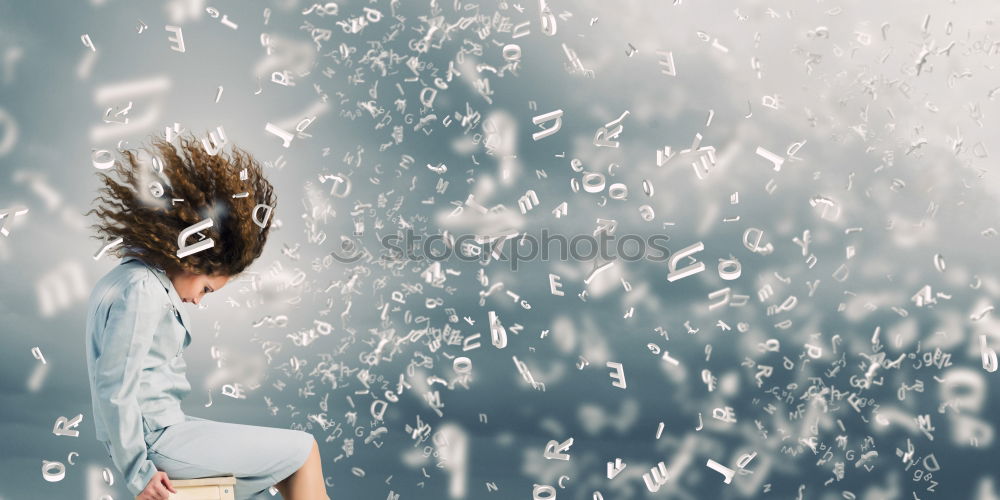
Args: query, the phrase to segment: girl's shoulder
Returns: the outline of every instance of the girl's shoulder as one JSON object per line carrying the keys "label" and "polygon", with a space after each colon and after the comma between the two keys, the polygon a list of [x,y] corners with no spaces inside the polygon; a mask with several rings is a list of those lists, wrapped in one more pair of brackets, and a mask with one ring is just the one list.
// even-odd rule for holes
{"label": "girl's shoulder", "polygon": [[124,261],[113,268],[96,282],[89,300],[91,307],[97,307],[103,304],[108,304],[125,295],[126,291],[133,287],[148,287],[151,279],[155,279],[151,271],[140,262],[134,260],[130,262]]}

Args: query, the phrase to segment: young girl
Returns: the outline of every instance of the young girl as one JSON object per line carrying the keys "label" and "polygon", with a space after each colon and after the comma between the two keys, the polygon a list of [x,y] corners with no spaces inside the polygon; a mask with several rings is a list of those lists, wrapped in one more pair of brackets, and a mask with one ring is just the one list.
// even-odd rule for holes
{"label": "young girl", "polygon": [[124,184],[100,173],[104,186],[94,210],[101,222],[94,226],[107,242],[122,240],[107,251],[124,259],[96,283],[89,300],[85,343],[97,440],[103,441],[114,464],[124,476],[127,488],[141,500],[165,499],[176,492],[169,479],[234,475],[236,499],[270,498],[266,490],[274,484],[285,500],[327,500],[318,446],[311,434],[302,431],[219,422],[184,414],[180,402],[190,391],[183,351],[191,341],[191,323],[183,303],[199,304],[206,294],[217,292],[261,255],[270,229],[269,217],[276,203],[272,188],[254,157],[234,147],[232,154],[210,154],[196,138],[181,136],[179,150],[170,142],[158,136],[152,141],[159,154],[146,163],[132,151],[123,151],[127,162],[116,161],[112,167]]}

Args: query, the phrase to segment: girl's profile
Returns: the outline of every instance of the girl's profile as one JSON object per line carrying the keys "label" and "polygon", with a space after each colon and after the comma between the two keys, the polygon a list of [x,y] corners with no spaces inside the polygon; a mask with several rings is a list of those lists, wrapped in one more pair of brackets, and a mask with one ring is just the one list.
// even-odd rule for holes
{"label": "girl's profile", "polygon": [[193,338],[186,303],[199,305],[205,297],[219,291],[248,268],[262,254],[271,225],[254,217],[254,209],[265,205],[268,215],[276,208],[275,192],[252,155],[234,146],[230,151],[209,149],[193,136],[178,136],[174,142],[156,136],[149,151],[124,150],[108,171],[115,176],[99,173],[103,186],[92,210],[99,220],[93,227],[104,243],[121,240],[107,251],[122,260],[98,281],[89,297],[86,330],[86,353],[96,437],[102,442],[130,492],[143,500],[163,500],[176,491],[170,480],[234,475],[236,499],[271,498],[267,490],[273,485],[285,500],[327,500],[318,446],[312,435],[303,431],[215,421],[186,414],[180,405],[190,390],[183,353]]}

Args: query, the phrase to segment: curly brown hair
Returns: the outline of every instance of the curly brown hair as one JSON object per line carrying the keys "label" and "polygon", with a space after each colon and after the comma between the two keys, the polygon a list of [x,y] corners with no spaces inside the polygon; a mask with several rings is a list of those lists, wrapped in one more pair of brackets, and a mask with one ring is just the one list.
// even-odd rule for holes
{"label": "curly brown hair", "polygon": [[[263,175],[261,166],[250,154],[233,145],[231,155],[220,150],[213,156],[196,137],[180,135],[178,151],[171,142],[156,135],[151,142],[160,155],[150,153],[151,169],[136,151],[128,149],[119,152],[125,161],[115,160],[111,168],[123,182],[119,182],[100,172],[104,185],[95,201],[103,203],[85,214],[97,213],[100,223],[91,226],[106,243],[122,238],[122,243],[108,251],[118,257],[135,256],[156,267],[169,272],[184,270],[198,274],[233,276],[240,275],[262,252],[272,224],[266,222],[262,228],[253,220],[255,207],[262,204],[272,207],[259,217],[269,221],[276,204],[273,188]],[[213,224],[199,233],[215,240],[212,247],[178,258],[178,238],[182,231],[209,218]],[[193,235],[186,243],[190,246],[199,240]]]}

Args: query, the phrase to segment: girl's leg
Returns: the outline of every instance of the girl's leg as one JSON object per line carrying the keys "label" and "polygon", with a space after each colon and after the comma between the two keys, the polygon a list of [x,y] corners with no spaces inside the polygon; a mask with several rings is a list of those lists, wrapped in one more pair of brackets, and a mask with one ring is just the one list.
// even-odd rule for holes
{"label": "girl's leg", "polygon": [[314,439],[311,452],[305,463],[296,471],[288,477],[274,485],[281,493],[283,500],[329,500],[326,491],[326,487],[321,465],[321,460],[317,443]]}

